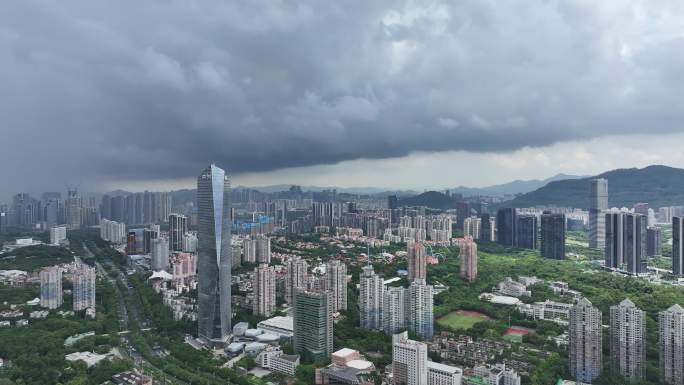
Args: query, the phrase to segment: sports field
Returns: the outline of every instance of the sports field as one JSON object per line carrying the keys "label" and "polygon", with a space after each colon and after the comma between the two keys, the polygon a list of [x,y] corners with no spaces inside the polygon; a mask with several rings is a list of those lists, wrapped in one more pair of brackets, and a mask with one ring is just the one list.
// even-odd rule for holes
{"label": "sports field", "polygon": [[475,324],[479,322],[485,321],[489,319],[486,315],[473,311],[468,311],[458,310],[460,311],[455,311],[437,319],[438,324],[456,329],[461,329],[466,330],[471,328]]}

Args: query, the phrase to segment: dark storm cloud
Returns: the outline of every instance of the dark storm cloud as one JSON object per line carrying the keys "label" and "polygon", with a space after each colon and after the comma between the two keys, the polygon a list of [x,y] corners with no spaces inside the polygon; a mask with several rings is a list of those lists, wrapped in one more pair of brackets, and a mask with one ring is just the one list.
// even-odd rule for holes
{"label": "dark storm cloud", "polygon": [[207,162],[215,161],[233,172],[270,170],[284,167],[323,164],[352,159],[401,156],[413,151],[467,150],[477,152],[507,150],[612,134],[679,131],[682,119],[680,71],[684,56],[678,21],[684,13],[679,2],[655,1],[437,1],[215,1],[211,0],[143,1],[64,1],[8,0],[0,3],[0,123],[2,138],[0,170],[7,180],[32,186],[93,183],[108,179],[178,178],[195,175]]}

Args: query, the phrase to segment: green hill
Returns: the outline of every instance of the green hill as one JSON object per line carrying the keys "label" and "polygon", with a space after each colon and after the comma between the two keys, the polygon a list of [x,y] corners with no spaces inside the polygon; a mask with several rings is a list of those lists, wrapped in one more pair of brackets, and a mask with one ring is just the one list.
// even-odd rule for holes
{"label": "green hill", "polygon": [[514,207],[528,207],[542,205],[550,205],[581,208],[587,208],[589,204],[589,196],[590,180],[596,178],[603,178],[608,179],[609,207],[631,207],[634,203],[645,202],[654,208],[673,205],[684,205],[684,169],[670,167],[658,165],[654,165],[640,169],[634,168],[609,171],[596,176],[578,179],[554,181],[534,191],[521,195],[510,201],[506,202],[501,206]]}
{"label": "green hill", "polygon": [[430,208],[443,209],[454,208],[456,205],[456,200],[452,197],[446,195],[440,192],[434,191],[428,191],[421,194],[414,196],[402,198],[399,199],[399,206],[425,206]]}

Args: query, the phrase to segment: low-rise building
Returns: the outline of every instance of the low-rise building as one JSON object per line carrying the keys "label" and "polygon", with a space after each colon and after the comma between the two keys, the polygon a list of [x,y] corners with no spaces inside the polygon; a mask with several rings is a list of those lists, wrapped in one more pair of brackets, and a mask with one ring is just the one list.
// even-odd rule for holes
{"label": "low-rise building", "polygon": [[153,385],[153,381],[152,377],[147,376],[134,372],[129,371],[116,374],[112,376],[112,382],[116,385]]}

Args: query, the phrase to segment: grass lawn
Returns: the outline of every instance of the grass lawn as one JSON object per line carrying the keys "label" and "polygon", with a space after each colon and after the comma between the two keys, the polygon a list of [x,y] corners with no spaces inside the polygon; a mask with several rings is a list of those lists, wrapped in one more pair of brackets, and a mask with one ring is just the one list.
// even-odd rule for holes
{"label": "grass lawn", "polygon": [[479,314],[475,312],[454,311],[444,316],[437,319],[438,324],[446,326],[457,329],[461,329],[466,330],[471,328],[476,323],[484,321],[489,318],[483,314]]}

